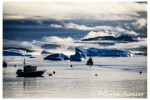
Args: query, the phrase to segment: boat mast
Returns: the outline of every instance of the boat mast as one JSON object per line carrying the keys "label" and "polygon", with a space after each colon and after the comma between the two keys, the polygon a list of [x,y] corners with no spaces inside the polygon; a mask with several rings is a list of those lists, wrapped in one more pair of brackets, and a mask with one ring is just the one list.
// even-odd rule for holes
{"label": "boat mast", "polygon": [[5,56],[3,62],[7,62],[5,60]]}
{"label": "boat mast", "polygon": [[25,57],[24,59],[24,64],[23,62],[25,68]]}

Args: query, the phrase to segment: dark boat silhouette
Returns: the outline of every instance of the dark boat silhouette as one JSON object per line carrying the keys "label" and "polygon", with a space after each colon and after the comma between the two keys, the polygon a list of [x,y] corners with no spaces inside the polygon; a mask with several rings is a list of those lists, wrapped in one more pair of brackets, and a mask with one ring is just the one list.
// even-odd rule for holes
{"label": "dark boat silhouette", "polygon": [[4,57],[3,66],[3,67],[7,67],[8,64],[7,63],[5,60],[5,59]]}
{"label": "dark boat silhouette", "polygon": [[25,58],[24,60],[24,69],[22,70],[23,69],[18,69],[16,73],[17,75],[17,77],[42,77],[42,76],[46,70],[38,70],[37,72],[37,66],[25,65]]}
{"label": "dark boat silhouette", "polygon": [[92,66],[93,65],[93,61],[91,57],[88,59],[88,60],[86,65]]}
{"label": "dark boat silhouette", "polygon": [[3,67],[7,67],[7,62],[4,62],[3,60]]}
{"label": "dark boat silhouette", "polygon": [[31,56],[29,57],[31,58],[35,58],[37,57]]}

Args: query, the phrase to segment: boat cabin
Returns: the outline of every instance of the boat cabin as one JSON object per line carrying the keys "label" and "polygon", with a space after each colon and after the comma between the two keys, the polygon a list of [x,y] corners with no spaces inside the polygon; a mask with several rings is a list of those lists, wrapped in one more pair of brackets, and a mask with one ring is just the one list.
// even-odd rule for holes
{"label": "boat cabin", "polygon": [[28,72],[35,71],[37,70],[37,66],[26,65],[24,68],[24,72]]}

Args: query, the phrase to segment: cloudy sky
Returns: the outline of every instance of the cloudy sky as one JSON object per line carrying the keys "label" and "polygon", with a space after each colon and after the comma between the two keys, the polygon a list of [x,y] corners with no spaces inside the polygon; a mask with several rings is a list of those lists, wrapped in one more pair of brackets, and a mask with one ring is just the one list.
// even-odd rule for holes
{"label": "cloudy sky", "polygon": [[[112,36],[129,35],[136,39],[146,40],[147,37],[147,3],[127,2],[3,2],[3,30],[4,46],[12,46],[17,42],[19,46],[28,46],[31,48],[38,48],[34,45],[36,44],[48,42],[53,43],[51,42],[66,41],[71,41],[71,42],[80,40],[84,38],[89,38],[99,36]],[[144,44],[142,40],[141,44],[147,45],[145,40]],[[122,45],[127,45],[126,43]]]}
{"label": "cloudy sky", "polygon": [[147,10],[147,4],[143,3],[127,2],[113,2],[107,3],[109,2],[100,3],[102,2],[96,3],[97,2],[90,3],[92,2],[82,3],[77,3],[79,2],[71,3],[67,3],[63,2],[61,3],[57,3],[49,2],[51,3],[43,2],[18,2],[10,3],[6,2],[8,3],[4,3],[4,14],[7,16],[4,16],[4,19],[19,19],[31,17],[40,16],[42,17],[55,19],[62,20],[66,20],[64,19],[71,20],[76,19],[101,20],[131,20],[136,19],[140,17],[145,17],[138,13],[142,12],[146,12]]}

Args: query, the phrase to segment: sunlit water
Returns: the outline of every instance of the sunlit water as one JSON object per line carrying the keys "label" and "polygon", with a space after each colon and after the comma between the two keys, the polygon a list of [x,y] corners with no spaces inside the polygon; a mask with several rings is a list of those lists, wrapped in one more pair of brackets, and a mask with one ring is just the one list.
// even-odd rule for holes
{"label": "sunlit water", "polygon": [[[86,60],[81,62],[59,61],[49,61],[43,60],[43,56],[38,56],[35,58],[30,58],[26,57],[26,62],[27,64],[36,65],[38,66],[38,70],[42,69],[43,70],[48,70],[44,73],[44,77],[32,78],[24,78],[16,77],[16,70],[23,67],[23,61],[24,57],[5,57],[5,59],[8,63],[9,64],[7,68],[3,68],[3,97],[6,98],[146,98],[147,96],[147,57],[115,57],[117,58],[109,57],[97,57],[93,58],[95,64],[91,67],[86,65]],[[56,72],[53,76],[49,76],[49,73],[51,73],[54,71]],[[140,71],[144,72],[141,74],[139,74],[139,70]],[[72,63],[73,67],[69,67]],[[16,65],[16,67],[13,66]],[[97,76],[94,75],[97,74]]]}

